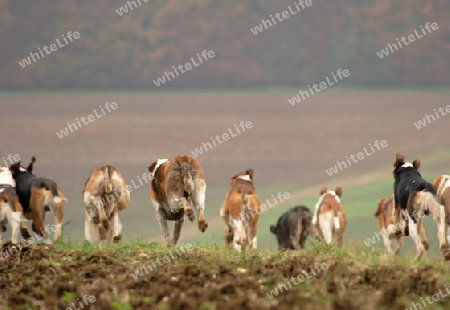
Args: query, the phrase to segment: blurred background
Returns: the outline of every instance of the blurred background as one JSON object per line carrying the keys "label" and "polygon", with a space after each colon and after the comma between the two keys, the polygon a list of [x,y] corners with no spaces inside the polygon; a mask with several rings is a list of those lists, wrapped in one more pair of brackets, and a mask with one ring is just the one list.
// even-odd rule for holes
{"label": "blurred background", "polygon": [[[203,236],[192,223],[186,221],[181,242],[201,242],[222,244],[223,224],[219,216],[219,209],[233,174],[251,167],[255,170],[255,184],[262,201],[280,192],[290,191],[292,198],[263,213],[259,226],[259,248],[276,248],[276,242],[268,227],[286,210],[296,204],[305,204],[312,209],[322,185],[344,187],[343,202],[350,219],[346,240],[358,242],[371,236],[379,229],[374,214],[379,198],[392,195],[392,166],[397,152],[403,152],[409,159],[422,158],[422,173],[432,181],[439,174],[449,173],[448,116],[432,119],[425,116],[449,104],[450,3],[444,0],[420,1],[355,0],[339,1],[312,0],[312,5],[256,34],[255,30],[263,21],[292,8],[296,12],[294,1],[279,0],[217,1],[202,0],[180,1],[72,1],[59,3],[45,0],[34,3],[2,0],[0,4],[0,157],[18,153],[26,165],[34,154],[37,158],[35,174],[54,178],[67,195],[65,237],[75,241],[83,239],[84,215],[81,191],[90,173],[96,166],[111,164],[121,170],[128,184],[139,179],[154,160],[192,152],[213,137],[227,132],[242,121],[252,121],[253,128],[197,156],[204,169],[208,187],[206,210],[211,225]],[[146,184],[132,191],[132,202],[122,214],[125,240],[162,240]],[[292,107],[288,101],[310,85],[324,81],[339,69],[349,69],[350,76]],[[386,140],[388,146],[332,176],[324,171],[377,140]],[[213,50],[216,56],[158,87],[153,82],[175,67],[189,63],[205,50]],[[438,23],[438,29],[382,58],[377,55],[390,44],[421,29],[427,23]],[[106,102],[116,102],[118,108],[62,137],[60,132],[82,118],[100,111]],[[25,66],[23,60],[52,44],[63,43],[68,31],[79,32],[80,37]],[[428,224],[432,245],[436,245],[435,225],[431,220]],[[415,124],[420,120],[428,120],[419,130]]]}

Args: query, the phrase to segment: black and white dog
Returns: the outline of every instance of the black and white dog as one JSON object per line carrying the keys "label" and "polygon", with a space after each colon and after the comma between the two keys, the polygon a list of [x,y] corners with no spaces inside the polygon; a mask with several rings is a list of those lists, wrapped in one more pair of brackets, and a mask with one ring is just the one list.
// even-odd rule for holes
{"label": "black and white dog", "polygon": [[423,216],[431,213],[438,226],[438,236],[441,247],[445,241],[444,235],[445,231],[445,218],[444,207],[439,203],[435,197],[436,193],[436,188],[430,183],[423,179],[418,170],[421,164],[419,159],[414,160],[412,163],[406,162],[403,154],[398,153],[394,164],[393,175],[395,180],[394,185],[394,209],[393,217],[394,223],[388,230],[390,236],[399,235],[411,236],[416,245],[417,251],[417,258],[420,258],[423,253],[429,246],[425,233],[423,222]]}

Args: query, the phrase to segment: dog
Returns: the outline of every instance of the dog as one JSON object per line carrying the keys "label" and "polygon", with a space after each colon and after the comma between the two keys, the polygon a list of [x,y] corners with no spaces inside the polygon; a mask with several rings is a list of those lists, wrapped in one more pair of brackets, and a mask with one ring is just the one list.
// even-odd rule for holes
{"label": "dog", "polygon": [[308,207],[302,205],[291,208],[280,216],[276,225],[270,225],[270,232],[274,234],[277,238],[279,250],[283,251],[284,249],[299,250],[304,249],[306,240],[309,235],[313,236],[318,240],[322,241],[316,229],[312,223],[312,219],[313,215],[311,211]]}
{"label": "dog", "polygon": [[[9,166],[9,169],[12,173],[16,186],[16,192],[23,210],[24,217],[32,221],[32,230],[44,238],[47,244],[53,243],[49,238],[47,230],[44,228],[45,218],[45,214],[51,210],[54,216],[56,225],[56,229],[53,241],[57,241],[61,235],[63,212],[64,205],[67,201],[62,192],[54,181],[48,178],[38,177],[32,174],[33,166],[36,159],[33,156],[31,164],[26,168],[20,165],[20,161]],[[26,226],[23,222],[21,226],[22,236],[27,229]]]}
{"label": "dog", "polygon": [[230,185],[221,207],[220,215],[226,224],[225,229],[225,245],[229,248],[233,243],[233,247],[238,250],[249,248],[257,248],[257,223],[261,212],[259,199],[255,189],[253,181],[254,171],[250,168],[243,172],[238,173],[232,177]]}
{"label": "dog", "polygon": [[[23,209],[16,192],[16,183],[14,179],[13,174],[9,168],[10,167],[0,167],[0,243],[2,243],[3,232],[6,232],[8,223],[10,224],[12,232],[11,237],[11,241],[14,245],[18,243],[19,234],[19,230],[23,238],[27,239],[31,237],[31,235],[26,225],[27,220],[23,218]],[[30,164],[26,167],[21,167],[32,173],[34,161],[35,163],[36,159],[33,155]]]}
{"label": "dog", "polygon": [[344,209],[340,201],[340,197],[342,196],[342,187],[336,187],[335,191],[329,190],[325,186],[321,188],[320,193],[319,201],[316,203],[314,215],[311,223],[317,228],[320,238],[323,238],[326,243],[330,244],[333,238],[337,238],[337,245],[342,248],[344,235],[347,224],[347,217]]}
{"label": "dog", "polygon": [[[196,209],[198,217],[198,227],[201,232],[205,232],[208,226],[204,213],[205,205],[206,183],[202,168],[197,159],[191,156],[185,155],[178,155],[168,159],[159,159],[155,161],[147,168],[151,174],[150,191],[151,200],[154,207],[157,219],[167,244],[176,245],[179,239],[182,226],[184,222],[184,215],[186,215],[191,222],[196,218],[190,204]],[[173,239],[170,238],[167,221],[175,221]]]}
{"label": "dog", "polygon": [[121,233],[122,229],[122,224],[119,217],[120,211],[126,208],[130,201],[130,193],[127,188],[127,184],[119,170],[112,166],[106,165],[107,166],[98,167],[93,170],[82,191],[84,199],[85,209],[85,239],[92,243],[98,244],[99,248],[103,248],[101,242],[105,239],[107,244],[120,241],[122,237]]}
{"label": "dog", "polygon": [[[445,216],[444,207],[437,200],[435,196],[437,192],[435,187],[430,183],[423,179],[419,171],[421,164],[420,159],[415,159],[412,163],[406,162],[404,154],[397,153],[392,172],[395,180],[394,184],[393,211],[393,224],[388,227],[389,238],[402,235],[411,236],[416,246],[416,259],[420,259],[428,245],[424,227],[420,222],[422,218],[419,214],[427,215],[431,213],[438,226],[438,237],[441,249],[445,248]],[[402,212],[407,220],[402,220]]]}

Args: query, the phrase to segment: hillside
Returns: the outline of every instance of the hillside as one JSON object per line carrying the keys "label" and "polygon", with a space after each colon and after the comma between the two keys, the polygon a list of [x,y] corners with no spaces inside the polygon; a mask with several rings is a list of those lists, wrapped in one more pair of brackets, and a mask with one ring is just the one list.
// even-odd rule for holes
{"label": "hillside", "polygon": [[[448,87],[450,80],[449,65],[450,31],[448,20],[450,5],[447,0],[422,1],[418,0],[401,0],[393,2],[388,0],[367,1],[351,0],[343,2],[316,0],[299,11],[292,0],[207,1],[203,0],[180,1],[176,0],[141,1],[141,5],[123,0],[107,0],[100,3],[87,1],[66,1],[57,3],[47,0],[40,1],[38,6],[10,0],[0,2],[0,38],[2,45],[0,67],[0,88],[5,89],[150,89],[197,88],[302,87],[322,81],[338,69],[347,69],[352,73],[343,84],[359,87]],[[157,87],[153,81],[179,66],[189,62],[204,50],[214,51],[215,57]],[[414,34],[416,30],[423,36],[405,46],[388,49],[388,45]],[[290,9],[298,12],[281,21],[272,22],[276,15]],[[437,23],[438,28],[425,35],[421,32],[426,23]],[[69,32],[78,32],[78,39],[69,40]],[[261,28],[263,20],[273,24]],[[387,51],[384,57],[380,57],[381,50]],[[256,27],[264,29],[255,35]],[[53,43],[56,50],[48,50]]]}

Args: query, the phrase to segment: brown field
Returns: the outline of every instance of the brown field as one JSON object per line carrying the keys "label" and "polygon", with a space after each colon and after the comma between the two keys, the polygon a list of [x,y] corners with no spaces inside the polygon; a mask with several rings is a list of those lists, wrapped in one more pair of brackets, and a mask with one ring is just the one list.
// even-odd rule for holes
{"label": "brown field", "polygon": [[[446,107],[449,93],[428,91],[390,92],[335,92],[318,94],[293,107],[286,101],[296,93],[286,91],[275,93],[201,93],[189,92],[176,94],[128,93],[57,93],[3,94],[0,100],[2,108],[0,138],[1,157],[5,157],[10,153],[19,154],[26,163],[32,155],[37,156],[36,172],[53,177],[65,191],[80,191],[93,167],[109,163],[117,166],[129,181],[142,174],[153,160],[179,154],[188,154],[204,142],[209,142],[211,136],[220,135],[242,120],[253,122],[253,128],[199,156],[209,185],[226,187],[231,173],[249,166],[255,168],[258,185],[295,184],[298,188],[317,183],[334,183],[324,171],[347,155],[355,154],[376,140],[386,140],[389,146],[338,174],[343,177],[358,174],[381,167],[389,169],[396,153],[400,151],[411,157],[419,157],[446,143],[449,118],[444,117],[418,131],[413,123],[439,107]],[[77,118],[91,114],[107,101],[118,103],[118,109],[60,139],[55,134]]]}

